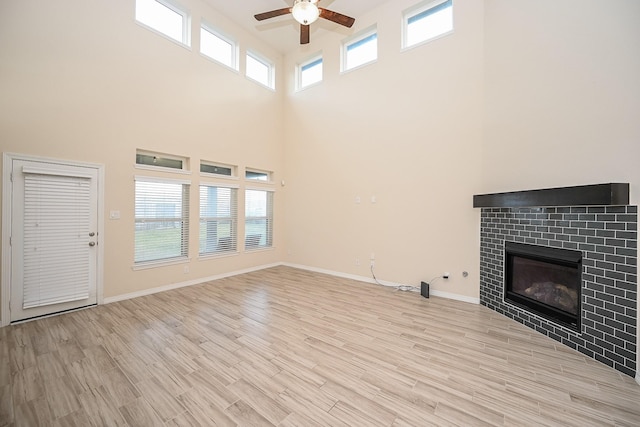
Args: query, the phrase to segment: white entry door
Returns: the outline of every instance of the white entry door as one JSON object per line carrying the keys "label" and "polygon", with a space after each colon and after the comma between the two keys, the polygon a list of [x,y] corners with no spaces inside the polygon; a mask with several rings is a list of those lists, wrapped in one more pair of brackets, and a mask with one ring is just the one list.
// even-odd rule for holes
{"label": "white entry door", "polygon": [[97,304],[97,300],[98,226],[98,168],[18,159],[13,159],[11,175],[12,194],[11,199],[11,243],[10,318],[12,322]]}

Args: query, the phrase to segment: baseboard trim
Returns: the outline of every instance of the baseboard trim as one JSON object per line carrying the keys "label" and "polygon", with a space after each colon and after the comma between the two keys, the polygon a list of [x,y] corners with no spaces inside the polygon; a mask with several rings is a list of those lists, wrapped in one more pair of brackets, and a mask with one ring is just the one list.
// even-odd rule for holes
{"label": "baseboard trim", "polygon": [[638,372],[635,377],[635,381],[640,385],[640,372]]}
{"label": "baseboard trim", "polygon": [[453,300],[479,305],[481,300],[478,298],[461,295],[452,293],[435,290],[432,287],[430,290],[430,295]]}
{"label": "baseboard trim", "polygon": [[123,294],[111,297],[105,297],[102,303],[107,304],[153,294],[170,290],[201,284],[207,282],[253,272],[282,265],[281,263],[273,263],[230,272],[183,282],[175,283],[147,289],[130,293]]}
{"label": "baseboard trim", "polygon": [[[373,284],[377,284],[373,278],[304,265],[284,262],[278,262],[249,268],[196,279],[192,280],[155,287],[139,291],[103,298],[103,304],[107,304],[162,292],[200,284],[207,282],[235,276],[262,270],[273,267],[284,266],[333,276]],[[480,299],[457,294],[430,289],[430,295],[447,299],[476,304],[480,303]],[[404,284],[396,283],[382,280],[378,280],[378,283],[384,286],[393,287],[404,286]],[[409,292],[420,292],[418,288]],[[640,379],[636,376],[636,380],[640,383]]]}
{"label": "baseboard trim", "polygon": [[[373,284],[377,284],[373,278],[345,273],[319,268],[299,264],[285,263],[280,264],[285,266],[334,276],[363,282]],[[481,299],[432,289],[430,291],[430,295],[447,299],[470,303],[478,305]],[[382,280],[378,280],[379,284],[390,287],[407,286],[404,284],[391,282]],[[414,292],[419,293],[419,287],[416,287],[416,289],[409,292]]]}

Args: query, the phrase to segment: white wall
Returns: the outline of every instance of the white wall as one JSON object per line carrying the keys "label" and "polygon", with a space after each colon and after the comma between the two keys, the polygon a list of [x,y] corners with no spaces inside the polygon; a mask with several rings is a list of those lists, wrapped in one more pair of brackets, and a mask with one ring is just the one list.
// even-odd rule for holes
{"label": "white wall", "polygon": [[[417,285],[447,271],[451,273],[450,280],[433,282],[432,289],[472,298],[478,298],[479,242],[479,213],[472,208],[472,195],[479,191],[483,97],[483,3],[475,1],[457,1],[454,11],[455,33],[401,53],[400,28],[402,11],[416,1],[389,1],[368,15],[357,18],[354,32],[377,23],[379,50],[378,62],[341,75],[339,69],[341,33],[331,34],[286,57],[288,95],[285,105],[286,129],[286,170],[288,262],[369,278],[369,257],[375,252],[377,277],[385,281]],[[321,50],[324,58],[324,81],[319,85],[295,93],[293,73],[296,64]],[[463,278],[462,271],[470,272],[469,278]]]}
{"label": "white wall", "polygon": [[[187,49],[137,24],[134,18],[134,1],[72,0],[61,2],[30,0],[4,0],[0,4],[0,151],[105,164],[105,218],[111,209],[121,211],[121,220],[106,220],[102,242],[105,252],[104,296],[111,297],[175,283],[194,280],[276,262],[282,259],[284,223],[278,219],[275,225],[275,250],[205,261],[198,260],[198,163],[202,159],[274,171],[276,180],[282,176],[282,93],[269,90],[244,78],[244,51],[248,46],[271,58],[281,67],[281,56],[197,0],[182,0],[193,16],[193,49]],[[133,272],[134,189],[133,176],[142,172],[134,167],[137,148],[188,156],[196,173],[179,179],[192,179],[192,203],[189,274],[183,274],[183,264]],[[199,55],[199,23],[202,16],[221,29],[238,37],[241,47],[241,72],[234,72]],[[284,205],[282,196],[277,191],[275,210],[279,215]],[[276,87],[281,88],[283,80],[279,79]]]}
{"label": "white wall", "polygon": [[492,192],[612,182],[631,182],[632,204],[640,202],[640,169],[636,166],[640,153],[640,26],[640,2],[633,0],[571,0],[563,1],[487,0],[485,14],[485,87],[484,146],[483,189]]}

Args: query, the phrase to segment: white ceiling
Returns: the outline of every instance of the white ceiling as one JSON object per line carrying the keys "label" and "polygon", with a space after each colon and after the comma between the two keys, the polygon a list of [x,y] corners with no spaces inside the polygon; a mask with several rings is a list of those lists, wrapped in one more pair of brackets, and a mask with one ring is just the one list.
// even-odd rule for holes
{"label": "white ceiling", "polygon": [[[282,53],[290,52],[299,46],[299,34],[300,26],[290,14],[259,22],[253,18],[255,14],[293,6],[293,0],[204,0],[220,13],[235,22],[248,31],[266,42]],[[320,0],[319,7],[327,9],[355,18],[357,27],[358,18],[388,0]],[[312,43],[315,38],[321,37],[328,31],[338,32],[347,35],[352,34],[353,29],[347,29],[339,25],[323,19],[320,19],[311,25],[310,39]]]}

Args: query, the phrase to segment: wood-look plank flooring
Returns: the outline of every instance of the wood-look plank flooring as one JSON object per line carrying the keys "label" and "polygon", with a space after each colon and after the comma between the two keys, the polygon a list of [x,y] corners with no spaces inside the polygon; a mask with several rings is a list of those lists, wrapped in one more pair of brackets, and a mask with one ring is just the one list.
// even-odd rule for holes
{"label": "wood-look plank flooring", "polygon": [[2,328],[0,334],[0,426],[334,426],[640,426],[640,387],[634,380],[481,306],[437,298],[425,299],[417,294],[285,267],[280,267]]}

